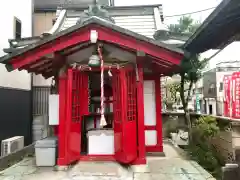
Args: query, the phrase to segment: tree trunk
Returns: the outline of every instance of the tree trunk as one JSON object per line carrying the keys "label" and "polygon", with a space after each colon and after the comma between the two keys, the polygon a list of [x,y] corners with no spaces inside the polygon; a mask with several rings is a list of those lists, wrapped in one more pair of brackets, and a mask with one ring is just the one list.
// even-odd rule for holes
{"label": "tree trunk", "polygon": [[187,110],[189,109],[185,109],[184,112],[185,121],[187,122],[188,128],[188,134],[189,144],[191,144],[192,140],[192,124],[189,111]]}
{"label": "tree trunk", "polygon": [[188,90],[188,94],[186,99],[185,100],[184,91],[185,93],[184,89],[185,79],[185,74],[181,73],[183,74],[180,74],[181,76],[180,93],[181,98],[184,111],[184,117],[185,121],[187,124],[188,128],[188,132],[189,144],[191,143],[192,139],[192,125],[189,111],[188,110],[188,101],[191,93],[192,85],[193,87],[193,83],[191,80]]}

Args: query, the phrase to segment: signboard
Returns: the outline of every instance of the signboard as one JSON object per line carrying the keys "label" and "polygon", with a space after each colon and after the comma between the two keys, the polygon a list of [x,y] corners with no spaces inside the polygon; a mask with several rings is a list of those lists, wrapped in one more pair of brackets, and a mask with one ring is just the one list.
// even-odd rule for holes
{"label": "signboard", "polygon": [[[232,107],[229,109],[232,109],[232,117],[235,118],[240,118],[240,72],[235,72],[234,74],[233,72],[232,79]],[[231,98],[231,93],[230,96]]]}
{"label": "signboard", "polygon": [[224,75],[223,80],[223,85],[224,95],[223,93],[224,101],[224,116],[226,117],[230,117],[231,115],[230,111],[231,107],[231,99],[230,90],[232,75]]}
{"label": "signboard", "polygon": [[198,90],[196,93],[196,107],[197,113],[199,113],[200,115],[201,111],[200,102]]}

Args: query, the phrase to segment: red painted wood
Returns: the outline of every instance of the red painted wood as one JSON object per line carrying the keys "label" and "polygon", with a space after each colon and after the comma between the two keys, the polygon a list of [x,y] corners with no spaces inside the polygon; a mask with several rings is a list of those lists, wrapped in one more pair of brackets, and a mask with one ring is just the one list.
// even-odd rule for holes
{"label": "red painted wood", "polygon": [[[143,68],[141,64],[139,63],[137,64],[138,68],[138,72],[139,80],[137,83],[137,131],[138,137],[137,135],[138,147],[138,156],[136,160],[131,164],[133,164],[137,165],[138,164],[146,164],[146,151],[145,144],[144,121],[144,106],[143,87]],[[139,56],[138,59],[140,58]]]}
{"label": "red painted wood", "polygon": [[67,84],[67,77],[65,76],[61,76],[63,77],[59,77],[59,125],[58,144],[58,160],[57,164],[60,165],[66,165],[68,156],[67,158],[66,140],[67,136],[66,127],[66,106]]}
{"label": "red painted wood", "polygon": [[146,130],[157,130],[157,127],[155,126],[151,126],[147,125],[143,128]]}
{"label": "red painted wood", "polygon": [[155,146],[146,146],[146,152],[163,152],[162,148],[163,147],[158,145],[158,144]]}
{"label": "red painted wood", "polygon": [[163,60],[179,65],[183,56],[182,54],[168,50],[163,48],[144,41],[140,41],[133,37],[125,35],[102,26],[94,25],[88,25],[90,26],[78,30],[72,33],[57,38],[34,49],[28,51],[18,56],[14,57],[11,61],[13,68],[15,69],[23,67],[23,66],[36,61],[41,58],[45,55],[66,49],[68,47],[89,41],[90,32],[89,29],[93,29],[97,30],[98,34],[98,40],[105,41],[109,43],[113,43],[131,49],[135,51],[142,51],[148,54],[153,57],[160,62]]}
{"label": "red painted wood", "polygon": [[54,135],[57,136],[58,136],[59,132],[59,126],[57,125],[55,126],[53,126]]}
{"label": "red painted wood", "polygon": [[114,136],[115,152],[115,156],[116,160],[122,163],[130,163],[134,161],[137,157],[137,140],[136,123],[137,119],[136,94],[136,80],[135,73],[133,69],[129,70],[125,68],[123,68],[113,74],[113,96],[114,104],[113,102],[114,108]]}
{"label": "red painted wood", "polygon": [[121,161],[119,162],[123,161],[122,159],[124,158],[122,153],[123,143],[123,129],[122,122],[124,118],[122,111],[123,111],[123,88],[122,79],[123,73],[120,71],[116,70],[113,72],[112,83],[113,94],[113,98],[114,104],[113,102],[114,116],[114,142],[115,156],[116,160]]}
{"label": "red painted wood", "polygon": [[18,69],[20,70],[20,71],[25,69],[32,70],[30,69],[35,69],[35,68],[44,64],[50,61],[49,59],[45,59],[44,57],[42,58],[41,58],[37,60],[36,61],[29,64],[25,65]]}
{"label": "red painted wood", "polygon": [[[166,66],[168,66],[169,69],[172,69],[172,66],[175,66],[179,68],[179,66],[177,65],[175,65],[165,60],[157,58],[155,58],[152,56],[146,56],[143,58],[141,58],[145,61],[140,61],[139,63],[143,64],[144,67],[149,67],[153,68],[153,67],[161,71],[163,71],[167,68],[164,67],[164,69],[162,68],[159,69],[159,65],[156,66],[156,63],[160,63]],[[123,50],[128,51],[130,53],[134,54],[136,53],[136,49],[131,49],[127,47],[119,46],[121,45],[111,43],[104,41],[104,44],[110,45],[120,49]],[[154,63],[155,61],[155,65]],[[139,62],[139,59],[138,60]]]}
{"label": "red painted wood", "polygon": [[83,105],[88,105],[86,102],[82,103],[84,100],[83,96],[87,94],[84,93],[87,92],[83,89],[88,83],[88,78],[86,78],[87,75],[78,71],[70,69],[68,69],[67,93],[66,112],[66,120],[65,118],[66,124],[65,126],[66,130],[66,135],[67,139],[66,140],[67,142],[65,146],[67,154],[67,161],[65,165],[72,163],[74,161],[78,160],[80,155],[81,149],[81,120],[82,116],[85,111],[82,110],[87,109]]}
{"label": "red painted wood", "polygon": [[[76,142],[69,136],[71,136],[71,132],[72,116],[72,85],[73,73],[71,69],[68,69],[67,76],[67,84],[66,107],[65,105],[66,111],[66,120],[65,118],[66,124],[65,126],[66,130],[66,143],[65,147],[67,152],[67,164],[64,165],[70,164],[72,161],[76,160],[76,156],[73,155],[71,151],[72,149],[72,142]],[[80,148],[80,145],[79,146]]]}
{"label": "red painted wood", "polygon": [[162,138],[163,140],[162,133],[162,106],[161,95],[161,91],[160,76],[156,77],[155,78],[155,90],[156,106],[156,122],[157,138],[157,146],[160,147],[160,152],[164,151],[163,150],[163,143]]}
{"label": "red painted wood", "polygon": [[160,79],[160,75],[153,75],[149,74],[151,75],[146,75],[144,76],[144,80],[154,80],[155,84],[155,94],[156,112],[156,126],[145,126],[144,130],[156,130],[157,132],[157,142],[156,146],[146,146],[146,151],[149,152],[163,152],[163,148],[162,133],[162,120],[161,103],[161,92]]}
{"label": "red painted wood", "polygon": [[113,155],[86,155],[84,156],[80,156],[79,159],[81,161],[116,161],[115,156]]}
{"label": "red painted wood", "polygon": [[[123,90],[124,96],[125,96],[123,100],[125,100],[123,107],[125,107],[122,112],[125,116],[123,120],[123,150],[125,153],[125,157],[126,163],[128,163],[132,162],[137,159],[137,130],[137,89],[136,74],[135,69],[131,67],[127,68],[125,68],[127,67],[123,68],[124,73],[123,84],[123,88],[126,88]],[[126,112],[124,113],[124,109]]]}
{"label": "red painted wood", "polygon": [[83,42],[89,41],[89,30],[87,29],[84,29],[74,32],[70,35],[60,37],[52,41],[34,49],[13,58],[11,63],[12,63],[13,68],[16,69],[32,62],[34,62],[45,55],[50,54],[54,52],[62,50],[72,45],[77,44]]}
{"label": "red painted wood", "polygon": [[183,55],[179,53],[173,52],[171,51],[158,46],[156,46],[150,43],[138,40],[136,38],[124,35],[115,31],[112,31],[112,29],[109,29],[104,27],[100,27],[96,26],[98,31],[98,39],[101,40],[120,45],[121,46],[140,51],[142,51],[161,60],[165,60],[170,62],[174,64],[180,64],[181,60],[183,57]]}
{"label": "red painted wood", "polygon": [[53,63],[51,62],[49,62],[42,65],[43,66],[36,68],[38,69],[31,70],[31,72],[35,72],[37,74],[41,74],[41,73],[46,71],[46,70],[54,68],[53,67]]}

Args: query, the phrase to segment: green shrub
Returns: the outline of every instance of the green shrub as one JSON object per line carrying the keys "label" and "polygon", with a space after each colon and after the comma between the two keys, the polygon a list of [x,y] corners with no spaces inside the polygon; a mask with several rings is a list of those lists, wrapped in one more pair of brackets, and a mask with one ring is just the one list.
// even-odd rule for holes
{"label": "green shrub", "polygon": [[188,151],[192,159],[196,161],[214,176],[219,179],[221,168],[224,164],[224,158],[218,153],[216,149],[211,143],[211,139],[216,136],[217,136],[220,130],[218,126],[217,122],[215,118],[210,116],[203,116],[205,117],[201,117],[193,124],[192,131],[192,140],[188,148]]}

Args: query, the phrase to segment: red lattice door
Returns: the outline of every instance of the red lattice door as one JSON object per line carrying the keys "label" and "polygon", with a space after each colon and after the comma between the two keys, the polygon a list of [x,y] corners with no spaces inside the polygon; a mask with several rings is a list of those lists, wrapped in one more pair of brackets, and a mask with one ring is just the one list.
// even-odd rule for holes
{"label": "red lattice door", "polygon": [[135,72],[133,68],[123,68],[116,72],[113,76],[113,89],[114,111],[114,135],[115,153],[115,157],[119,162],[124,163],[130,163],[137,158],[137,126],[136,128],[137,122],[137,118],[136,89],[137,91],[136,84],[136,76]]}
{"label": "red lattice door", "polygon": [[77,70],[69,69],[68,72],[67,96],[67,117],[66,119],[68,123],[67,124],[67,144],[66,148],[68,149],[69,161],[71,162],[76,161],[80,157],[81,147],[81,123],[82,117],[83,115],[88,113],[88,75],[83,72]]}

